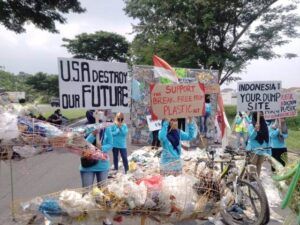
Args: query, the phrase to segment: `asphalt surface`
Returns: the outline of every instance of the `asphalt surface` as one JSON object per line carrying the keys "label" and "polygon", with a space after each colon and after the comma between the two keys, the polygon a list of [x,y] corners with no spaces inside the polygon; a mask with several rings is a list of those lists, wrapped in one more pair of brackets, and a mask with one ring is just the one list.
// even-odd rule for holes
{"label": "asphalt surface", "polygon": [[[79,156],[59,150],[51,151],[30,158],[17,161],[12,161],[12,172],[15,205],[18,206],[20,202],[32,199],[32,198],[60,191],[64,189],[72,189],[81,187],[81,183],[79,171],[78,169],[80,161]],[[18,218],[20,214],[19,207],[14,207],[17,218],[17,221],[12,221],[11,200],[11,186],[10,165],[9,161],[0,161],[0,225],[5,225],[28,224],[22,218]],[[273,218],[269,224],[272,225],[277,225],[282,224],[282,219],[287,213],[275,207],[271,211]],[[190,225],[203,224],[203,222],[187,222],[179,224],[183,225]],[[140,147],[128,145],[129,153]],[[121,224],[127,225],[140,224],[132,221],[126,221]],[[153,224],[149,222],[145,224]],[[274,212],[276,215],[274,219]],[[83,122],[82,120],[79,124]]]}

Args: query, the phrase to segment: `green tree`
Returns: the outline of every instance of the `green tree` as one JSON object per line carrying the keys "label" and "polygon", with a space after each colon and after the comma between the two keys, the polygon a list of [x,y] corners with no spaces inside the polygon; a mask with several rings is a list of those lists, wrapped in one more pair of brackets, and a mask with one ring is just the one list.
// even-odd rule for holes
{"label": "green tree", "polygon": [[15,91],[16,89],[16,76],[15,78],[14,74],[1,70],[0,71],[0,88],[5,91]]}
{"label": "green tree", "polygon": [[63,41],[67,43],[62,46],[66,47],[69,52],[74,55],[75,58],[81,58],[94,60],[113,61],[125,62],[128,58],[129,44],[124,37],[118,34],[109,32],[99,31],[92,34],[83,33],[77,36],[73,39],[69,39],[63,38]]}
{"label": "green tree", "polygon": [[[125,11],[129,16],[139,20],[138,24],[134,26],[135,32],[140,35],[134,40],[133,49],[133,58],[141,61],[150,55],[151,48],[155,49],[155,52],[161,53],[165,60],[176,66],[181,66],[186,64],[195,65],[207,69],[211,68],[217,70],[220,84],[232,80],[239,79],[232,74],[242,71],[246,66],[249,61],[260,58],[269,60],[281,56],[274,51],[274,47],[281,46],[287,43],[293,38],[299,37],[297,30],[300,24],[300,17],[294,12],[297,9],[296,0],[288,0],[283,2],[288,4],[280,5],[283,1],[279,0],[171,0],[160,1],[159,0],[124,0],[126,5]],[[286,58],[296,57],[296,55],[292,53],[285,53]],[[186,51],[190,51],[193,56],[187,56]]]}
{"label": "green tree", "polygon": [[155,41],[146,37],[142,34],[138,34],[134,39],[131,45],[134,63],[139,64],[153,65],[152,59],[152,55],[156,54],[163,58],[169,63],[178,67],[193,68],[199,67],[198,61],[199,49],[193,39],[187,35],[183,34],[179,36],[175,36],[173,33],[165,33],[160,35],[155,38]]}
{"label": "green tree", "polygon": [[58,76],[56,75],[49,75],[45,73],[40,72],[32,76],[27,77],[26,82],[26,84],[30,86],[33,90],[38,92],[44,95],[46,95],[47,98],[50,98],[52,96],[57,96],[59,95],[58,80]]}
{"label": "green tree", "polygon": [[61,23],[61,24],[66,23],[66,19],[62,14],[67,14],[71,12],[77,13],[81,13],[85,11],[81,6],[80,2],[77,0],[37,0],[0,0],[0,24],[3,24],[6,28],[15,32],[20,33],[25,31],[24,26],[25,23],[30,22],[40,29],[46,30],[50,32],[58,32],[56,28],[56,22]]}

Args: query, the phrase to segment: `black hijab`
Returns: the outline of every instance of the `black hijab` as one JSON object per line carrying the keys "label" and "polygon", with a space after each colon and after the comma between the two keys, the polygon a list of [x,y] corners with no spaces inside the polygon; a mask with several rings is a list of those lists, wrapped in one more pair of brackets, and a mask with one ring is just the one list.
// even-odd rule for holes
{"label": "black hijab", "polygon": [[[262,114],[260,116],[260,129],[257,133],[257,135],[255,139],[258,143],[262,145],[264,141],[267,143],[269,143],[269,132],[267,124]],[[257,122],[257,112],[254,112],[252,115],[252,123],[254,128]]]}
{"label": "black hijab", "polygon": [[170,127],[169,125],[168,130],[167,139],[169,140],[173,147],[177,152],[179,155],[179,151],[178,147],[180,142],[180,134],[178,129],[171,129],[170,131]]}

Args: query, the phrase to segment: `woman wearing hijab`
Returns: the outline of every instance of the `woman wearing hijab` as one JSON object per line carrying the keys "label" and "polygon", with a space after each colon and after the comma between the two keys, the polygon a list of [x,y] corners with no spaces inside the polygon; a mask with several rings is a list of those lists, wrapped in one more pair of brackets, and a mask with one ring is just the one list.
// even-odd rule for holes
{"label": "woman wearing hijab", "polygon": [[[248,142],[246,149],[252,152],[253,153],[252,162],[257,168],[257,175],[260,176],[261,169],[265,154],[266,155],[271,155],[271,149],[269,149],[269,132],[268,127],[262,113],[261,113],[259,122],[258,124],[257,117],[257,112],[252,113],[252,122],[253,123],[248,126],[248,133],[249,137]],[[259,148],[263,148],[264,149],[259,149]]]}
{"label": "woman wearing hijab", "polygon": [[[287,150],[285,140],[288,136],[288,132],[285,120],[284,118],[281,119],[275,120],[272,122],[271,122],[269,131],[270,133],[270,144],[272,148],[272,156],[284,166],[285,166],[285,162],[282,155],[287,153]],[[274,169],[272,166],[272,170],[274,171]]]}
{"label": "woman wearing hijab", "polygon": [[[81,160],[80,171],[82,186],[86,188],[93,185],[94,180],[96,176],[97,184],[104,181],[108,178],[108,174],[110,167],[110,163],[109,156],[105,159],[96,160],[92,163],[87,162],[87,160]],[[113,140],[112,133],[110,127],[105,128],[101,128],[100,130],[95,130],[87,136],[86,141],[93,144],[108,156],[108,152],[113,149]],[[92,113],[96,123],[99,123],[99,119],[103,113],[100,111],[96,111]],[[111,221],[108,217],[103,221],[103,225],[112,225]]]}
{"label": "woman wearing hijab", "polygon": [[[105,159],[107,160],[101,159],[100,161],[99,159],[97,163],[91,163],[94,165],[87,165],[88,163],[85,164],[84,161],[81,162],[80,169],[82,183],[82,187],[87,187],[92,185],[95,177],[96,177],[98,183],[107,179],[110,166],[109,158]],[[95,130],[86,137],[86,141],[94,145],[102,151],[102,152],[107,153],[113,148],[113,139],[110,127],[106,127],[108,128],[102,128],[98,130],[97,129]],[[99,123],[99,117],[100,111],[95,111],[93,116],[94,116],[96,124],[97,123]]]}
{"label": "woman wearing hijab", "polygon": [[177,119],[171,119],[170,122],[166,120],[163,121],[162,128],[159,132],[159,139],[161,142],[163,150],[162,151],[160,163],[161,165],[161,171],[163,175],[167,175],[171,174],[173,175],[177,175],[181,174],[182,168],[180,159],[181,153],[181,145],[180,141],[183,140],[190,141],[195,138],[196,134],[194,124],[190,118],[187,125],[188,133],[178,129],[178,124]]}
{"label": "woman wearing hijab", "polygon": [[117,172],[118,168],[118,156],[120,152],[125,172],[126,174],[128,170],[129,169],[127,155],[127,140],[128,128],[126,124],[124,122],[124,114],[120,112],[118,112],[115,118],[114,125],[112,125],[111,129],[113,137],[113,156],[114,168]]}

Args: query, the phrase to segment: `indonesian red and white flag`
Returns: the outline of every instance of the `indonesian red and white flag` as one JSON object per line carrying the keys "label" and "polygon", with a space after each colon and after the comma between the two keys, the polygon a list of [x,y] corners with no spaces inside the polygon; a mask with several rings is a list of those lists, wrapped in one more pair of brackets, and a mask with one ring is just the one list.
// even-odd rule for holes
{"label": "indonesian red and white flag", "polygon": [[156,78],[161,77],[167,78],[168,79],[176,83],[178,83],[178,78],[175,71],[173,69],[168,63],[159,57],[155,55],[153,57],[154,71],[154,75]]}
{"label": "indonesian red and white flag", "polygon": [[217,113],[218,119],[220,126],[222,137],[223,138],[224,136],[226,127],[230,125],[229,124],[225,113],[223,99],[221,94],[218,94],[217,102],[218,100],[217,107]]}

